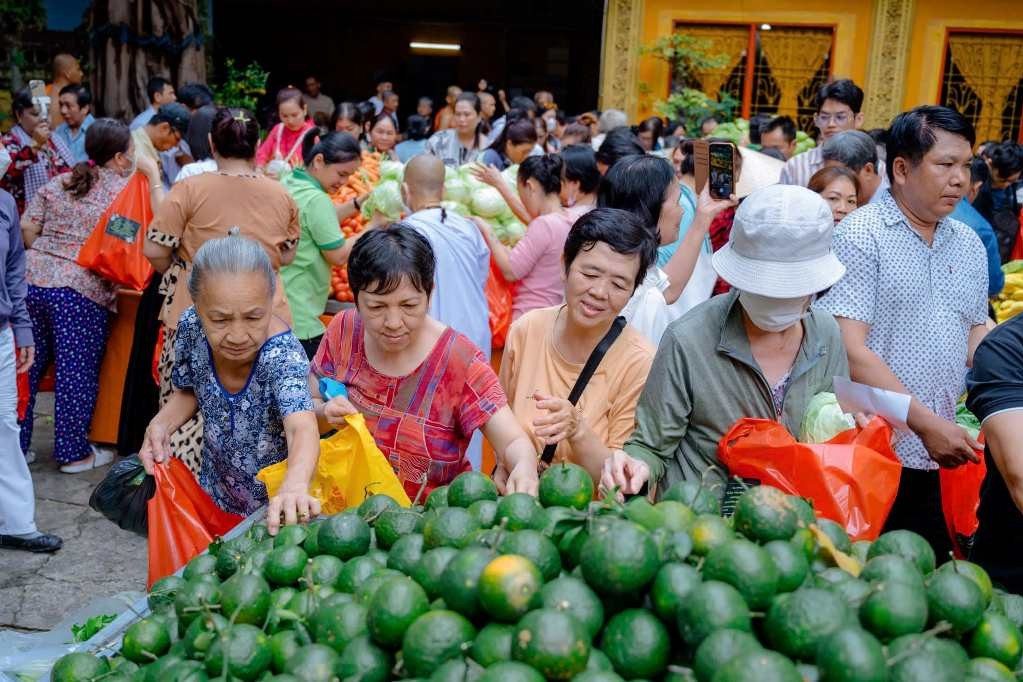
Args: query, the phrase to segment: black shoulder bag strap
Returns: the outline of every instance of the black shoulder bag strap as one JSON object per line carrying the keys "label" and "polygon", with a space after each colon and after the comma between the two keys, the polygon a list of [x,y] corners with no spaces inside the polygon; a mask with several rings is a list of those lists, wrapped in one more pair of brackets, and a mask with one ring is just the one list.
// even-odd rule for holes
{"label": "black shoulder bag strap", "polygon": [[[613,322],[609,330],[590,354],[567,399],[573,406],[577,404],[583,392],[603,358],[624,329],[626,322],[624,317],[618,316]],[[549,465],[553,460],[557,447],[557,443],[546,445],[541,455],[541,460],[544,465]]]}

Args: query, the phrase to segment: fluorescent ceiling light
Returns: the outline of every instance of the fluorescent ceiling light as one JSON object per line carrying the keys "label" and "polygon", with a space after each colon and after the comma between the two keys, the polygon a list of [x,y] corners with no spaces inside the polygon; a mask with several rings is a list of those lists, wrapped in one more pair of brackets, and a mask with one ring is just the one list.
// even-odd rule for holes
{"label": "fluorescent ceiling light", "polygon": [[460,44],[456,43],[446,43],[417,41],[411,41],[408,46],[413,49],[433,50],[442,51],[460,51]]}

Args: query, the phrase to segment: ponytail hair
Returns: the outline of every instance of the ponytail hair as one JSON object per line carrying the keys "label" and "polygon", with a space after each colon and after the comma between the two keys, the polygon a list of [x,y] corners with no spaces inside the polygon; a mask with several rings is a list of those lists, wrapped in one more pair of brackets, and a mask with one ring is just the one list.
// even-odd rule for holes
{"label": "ponytail hair", "polygon": [[545,154],[544,155],[527,157],[519,166],[518,175],[518,182],[523,184],[529,179],[534,179],[543,189],[546,194],[560,194],[563,168],[563,162],[558,154]]}
{"label": "ponytail hair", "polygon": [[227,158],[248,160],[254,158],[259,144],[259,126],[254,115],[246,109],[240,108],[218,108],[213,117],[210,134],[216,153],[222,157]]}
{"label": "ponytail hair", "polygon": [[302,143],[302,155],[305,166],[309,166],[317,155],[322,154],[326,164],[346,163],[361,158],[361,148],[355,137],[348,133],[335,131],[321,137],[314,134],[306,134]]}
{"label": "ponytail hair", "polygon": [[85,150],[90,160],[76,164],[73,168],[70,177],[64,181],[64,189],[76,199],[80,199],[89,193],[99,178],[98,166],[102,166],[109,162],[117,153],[127,153],[131,140],[130,130],[124,123],[110,118],[101,118],[94,121],[92,125],[87,129],[85,137]]}

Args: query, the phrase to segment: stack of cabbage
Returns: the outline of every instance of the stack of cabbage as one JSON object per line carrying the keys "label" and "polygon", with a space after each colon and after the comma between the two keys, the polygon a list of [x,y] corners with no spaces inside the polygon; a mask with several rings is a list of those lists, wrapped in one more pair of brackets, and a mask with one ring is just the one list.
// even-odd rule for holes
{"label": "stack of cabbage", "polygon": [[[477,216],[487,221],[494,229],[499,239],[508,246],[514,246],[525,233],[525,226],[516,218],[498,190],[476,179],[470,169],[476,164],[467,164],[457,168],[446,168],[443,208],[464,216]],[[382,162],[381,167],[381,181],[372,192],[363,207],[363,214],[368,218],[377,212],[392,220],[399,220],[404,209],[401,199],[400,186],[404,167],[399,162]],[[505,182],[515,192],[518,166],[513,165],[502,172]]]}

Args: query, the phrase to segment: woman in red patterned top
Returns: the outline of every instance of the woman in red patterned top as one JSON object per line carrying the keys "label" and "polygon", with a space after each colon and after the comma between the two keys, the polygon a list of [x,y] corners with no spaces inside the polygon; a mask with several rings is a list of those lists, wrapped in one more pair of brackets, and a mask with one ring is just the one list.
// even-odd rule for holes
{"label": "woman in red patterned top", "polygon": [[[311,366],[310,384],[322,432],[345,425],[344,416],[361,411],[381,451],[389,460],[411,498],[425,482],[427,490],[449,483],[456,475],[471,468],[465,452],[474,431],[480,428],[495,450],[500,470],[510,472],[495,481],[502,492],[537,493],[537,453],[513,414],[497,376],[482,354],[466,337],[427,315],[434,279],[435,259],[430,243],[413,228],[400,224],[365,234],[352,249],[347,269],[357,308],[337,315],[329,326]],[[323,401],[317,383],[324,376],[345,384],[349,396]]]}

